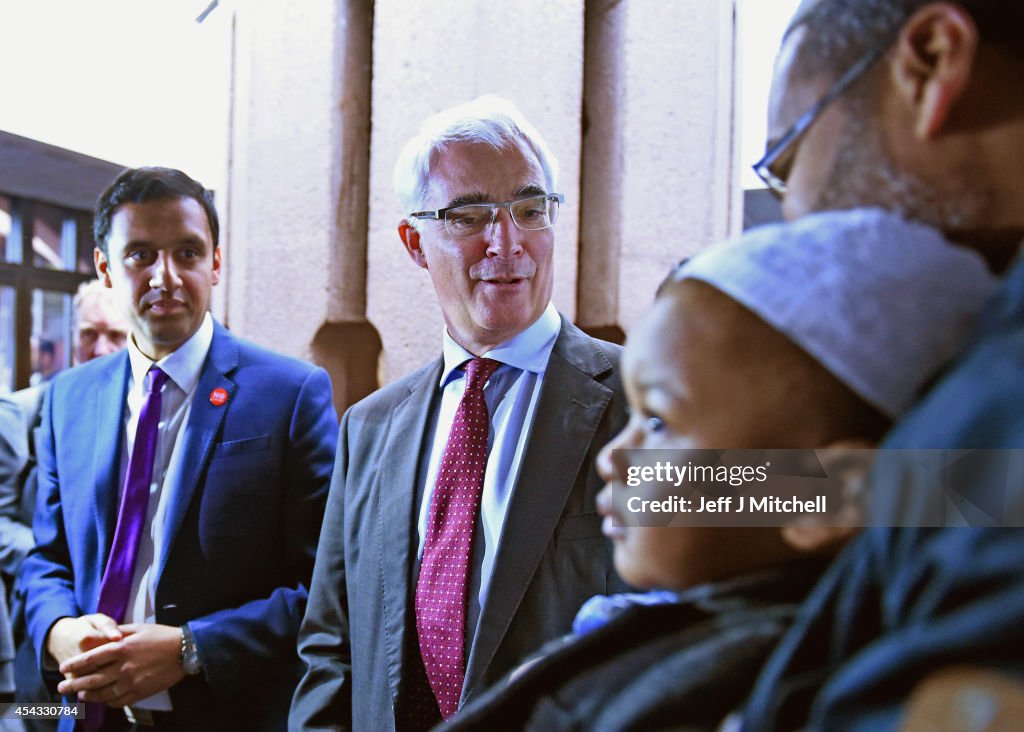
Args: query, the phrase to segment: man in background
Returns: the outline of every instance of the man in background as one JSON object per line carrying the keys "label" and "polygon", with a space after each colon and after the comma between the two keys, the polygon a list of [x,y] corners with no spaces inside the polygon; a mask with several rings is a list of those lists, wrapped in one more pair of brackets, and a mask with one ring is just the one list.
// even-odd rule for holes
{"label": "man in background", "polygon": [[114,353],[125,347],[130,324],[118,306],[111,289],[105,287],[101,280],[92,280],[81,285],[76,293],[73,302],[75,314],[75,325],[73,341],[73,365],[79,365],[98,357]]}
{"label": "man in background", "polygon": [[[73,299],[74,321],[72,351],[72,365],[84,364],[96,357],[114,353],[125,346],[129,323],[117,305],[110,290],[103,286],[99,280],[91,280],[80,285]],[[12,397],[21,408],[27,429],[31,430],[38,425],[43,399],[49,380],[13,393]]]}

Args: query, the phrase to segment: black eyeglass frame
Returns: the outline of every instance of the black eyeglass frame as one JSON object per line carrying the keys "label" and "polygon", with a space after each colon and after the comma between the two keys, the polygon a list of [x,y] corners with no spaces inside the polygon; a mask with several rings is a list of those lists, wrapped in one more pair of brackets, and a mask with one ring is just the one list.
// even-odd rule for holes
{"label": "black eyeglass frame", "polygon": [[496,218],[498,209],[507,208],[516,227],[526,231],[539,231],[554,227],[554,221],[546,226],[535,229],[525,229],[517,222],[511,212],[511,205],[525,201],[541,198],[546,201],[561,204],[566,200],[564,194],[556,193],[546,193],[544,194],[534,194],[526,195],[516,199],[504,202],[492,202],[466,203],[435,210],[422,211],[410,213],[409,217],[424,220],[436,220],[445,222],[446,231],[450,232],[445,221],[446,214],[450,211],[471,206],[483,206],[490,207],[492,211],[489,225],[493,224]]}
{"label": "black eyeglass frame", "polygon": [[807,130],[820,116],[828,106],[848,90],[862,75],[885,55],[891,47],[894,36],[870,49],[834,83],[832,87],[805,113],[800,117],[778,141],[768,149],[763,157],[752,166],[754,171],[776,197],[780,199],[787,193],[786,181],[771,171],[771,167]]}

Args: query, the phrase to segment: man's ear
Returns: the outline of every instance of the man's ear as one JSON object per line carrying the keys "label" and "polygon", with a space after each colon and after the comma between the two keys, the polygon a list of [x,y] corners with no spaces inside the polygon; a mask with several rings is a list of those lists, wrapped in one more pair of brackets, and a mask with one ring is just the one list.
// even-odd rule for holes
{"label": "man's ear", "polygon": [[99,247],[94,247],[94,264],[98,278],[102,281],[105,287],[112,288],[112,284],[109,273],[109,260]]}
{"label": "man's ear", "polygon": [[782,539],[795,550],[806,553],[822,553],[839,549],[848,540],[858,532],[863,522],[862,505],[867,477],[874,460],[874,443],[859,438],[834,442],[825,448],[816,451],[826,475],[840,482],[829,494],[829,501],[840,500],[840,506],[833,506],[828,515],[805,514],[781,528]]}
{"label": "man's ear", "polygon": [[419,233],[407,219],[403,219],[399,224],[398,231],[400,237],[407,252],[412,260],[420,267],[426,269],[428,268],[427,261],[421,246],[420,237]]}
{"label": "man's ear", "polygon": [[960,6],[947,2],[936,2],[927,5],[915,13],[905,22],[896,46],[891,68],[894,83],[899,94],[915,114],[914,134],[921,139],[934,138],[945,128],[956,105],[963,97],[971,77],[979,42],[979,35],[973,20]]}
{"label": "man's ear", "polygon": [[216,286],[219,282],[221,270],[221,248],[217,246],[213,249],[212,270],[212,284]]}

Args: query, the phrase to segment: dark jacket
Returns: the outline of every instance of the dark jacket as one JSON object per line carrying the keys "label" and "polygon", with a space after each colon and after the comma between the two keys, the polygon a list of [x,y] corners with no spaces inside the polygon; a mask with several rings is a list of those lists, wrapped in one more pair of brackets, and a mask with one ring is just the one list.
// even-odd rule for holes
{"label": "dark jacket", "polygon": [[[884,443],[883,459],[872,475],[872,520],[878,528],[868,529],[847,549],[813,593],[795,625],[766,666],[745,713],[744,732],[798,729],[878,732],[898,729],[905,699],[926,675],[946,666],[966,664],[991,668],[1024,679],[1024,529],[1020,528],[1024,496],[1018,473],[972,468],[957,495],[943,496],[962,505],[987,506],[994,495],[1000,498],[1002,523],[1013,528],[880,528],[902,524],[930,525],[940,483],[915,468],[917,459],[905,449],[999,450],[1014,458],[1024,444],[1024,260],[1012,270],[1003,289],[983,317],[974,345],[898,426]],[[1000,462],[982,462],[987,469]]]}
{"label": "dark jacket", "polygon": [[765,658],[790,624],[798,606],[825,568],[825,559],[810,559],[719,583],[702,586],[681,594],[677,603],[630,608],[601,628],[574,638],[505,679],[453,717],[443,730],[505,729],[610,731],[674,729],[715,731],[723,719],[744,701]]}

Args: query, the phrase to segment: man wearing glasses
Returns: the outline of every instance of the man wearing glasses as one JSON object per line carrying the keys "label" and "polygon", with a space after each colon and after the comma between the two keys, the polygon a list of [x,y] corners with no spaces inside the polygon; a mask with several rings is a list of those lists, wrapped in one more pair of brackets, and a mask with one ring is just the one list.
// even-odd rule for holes
{"label": "man wearing glasses", "polygon": [[767,665],[744,712],[743,732],[778,730],[896,730],[912,692],[949,705],[932,716],[974,729],[977,715],[998,711],[990,698],[967,687],[943,693],[941,672],[953,666],[983,667],[1019,678],[1024,676],[1024,542],[1021,485],[1004,471],[974,470],[947,523],[969,523],[979,507],[989,510],[983,528],[935,528],[906,509],[925,510],[945,499],[939,482],[913,469],[914,457],[893,448],[1000,449],[1024,446],[1024,263],[1013,264],[1024,236],[1024,43],[1024,4],[1002,0],[805,0],[791,24],[778,57],[770,111],[768,153],[755,168],[781,199],[788,219],[819,210],[878,205],[933,225],[957,243],[977,250],[1007,283],[990,307],[973,345],[888,436],[872,478],[871,526],[836,561]]}
{"label": "man wearing glasses", "polygon": [[497,679],[541,643],[569,631],[576,609],[591,595],[622,589],[595,509],[595,496],[602,484],[594,466],[595,454],[626,421],[615,346],[587,337],[552,306],[554,226],[564,196],[556,191],[556,162],[541,137],[509,101],[484,97],[429,118],[404,150],[396,167],[395,187],[407,214],[398,231],[411,260],[429,274],[445,321],[441,357],[351,408],[345,418],[307,612],[300,636],[300,654],[309,667],[291,706],[290,728],[425,729],[455,713],[462,702]]}

